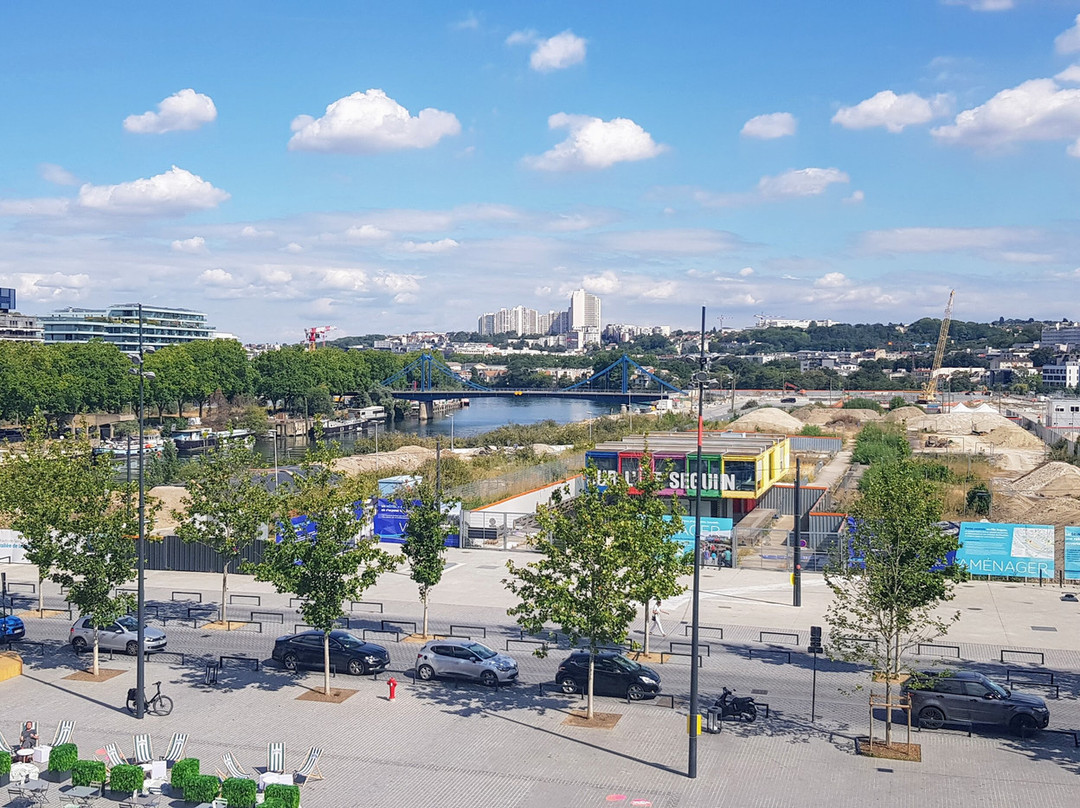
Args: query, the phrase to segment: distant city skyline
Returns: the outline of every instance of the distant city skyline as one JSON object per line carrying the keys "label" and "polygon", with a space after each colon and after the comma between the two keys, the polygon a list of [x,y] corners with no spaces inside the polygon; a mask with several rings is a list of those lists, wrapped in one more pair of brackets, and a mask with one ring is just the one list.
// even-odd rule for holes
{"label": "distant city skyline", "polygon": [[0,32],[3,174],[0,183],[0,286],[17,288],[22,312],[41,315],[67,307],[102,308],[123,301],[204,311],[210,321],[250,342],[297,342],[311,326],[334,325],[344,334],[460,329],[463,319],[520,300],[542,311],[561,310],[575,288],[602,297],[619,321],[695,329],[702,303],[709,307],[709,327],[751,325],[756,317],[898,323],[939,316],[953,287],[958,320],[1076,317],[1070,307],[1080,298],[1080,16],[1074,3],[1007,0],[913,0],[900,4],[725,4],[693,0],[672,8],[641,2],[621,3],[617,16],[595,3],[445,3],[302,5],[275,0],[209,6],[8,4]]}

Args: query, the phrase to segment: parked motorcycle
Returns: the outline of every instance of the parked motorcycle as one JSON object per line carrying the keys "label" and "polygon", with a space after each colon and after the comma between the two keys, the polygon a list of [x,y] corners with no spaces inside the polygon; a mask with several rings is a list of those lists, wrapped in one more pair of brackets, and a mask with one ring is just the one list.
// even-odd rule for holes
{"label": "parked motorcycle", "polygon": [[714,708],[719,708],[721,720],[730,717],[752,722],[757,718],[757,708],[753,697],[735,697],[732,691],[724,686],[722,695],[715,701]]}

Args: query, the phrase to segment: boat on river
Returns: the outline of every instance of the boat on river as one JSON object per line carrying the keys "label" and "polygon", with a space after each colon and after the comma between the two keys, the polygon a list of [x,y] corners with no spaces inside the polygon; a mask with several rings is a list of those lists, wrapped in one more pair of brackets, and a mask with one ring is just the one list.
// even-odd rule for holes
{"label": "boat on river", "polygon": [[175,431],[171,438],[175,444],[178,456],[188,456],[199,454],[228,442],[242,440],[254,443],[255,438],[252,432],[246,429],[214,430],[201,426]]}

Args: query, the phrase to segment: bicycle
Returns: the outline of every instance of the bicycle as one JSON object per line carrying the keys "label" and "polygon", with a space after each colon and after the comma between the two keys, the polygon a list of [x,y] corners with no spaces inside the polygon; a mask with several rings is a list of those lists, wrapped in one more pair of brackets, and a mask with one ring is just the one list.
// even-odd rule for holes
{"label": "bicycle", "polygon": [[[161,681],[155,682],[156,692],[148,701],[144,701],[144,711],[150,714],[161,716],[166,716],[170,714],[173,708],[173,700],[161,693]],[[127,709],[134,716],[137,712],[138,704],[137,699],[139,694],[135,687],[128,690]]]}

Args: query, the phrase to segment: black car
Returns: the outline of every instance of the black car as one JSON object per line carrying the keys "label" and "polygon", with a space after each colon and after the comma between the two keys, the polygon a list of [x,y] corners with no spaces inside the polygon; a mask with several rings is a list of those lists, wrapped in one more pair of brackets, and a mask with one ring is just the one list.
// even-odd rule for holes
{"label": "black car", "polygon": [[[363,641],[347,631],[335,630],[330,633],[329,641],[330,663],[333,669],[359,675],[381,672],[389,666],[389,654],[383,646]],[[288,670],[293,671],[301,667],[322,669],[324,660],[323,631],[312,630],[297,634],[281,636],[276,640],[271,656]]]}
{"label": "black car", "polygon": [[[660,690],[660,675],[654,670],[614,652],[600,652],[594,657],[594,693],[598,695],[625,697],[635,700],[654,697]],[[585,692],[588,686],[589,666],[589,651],[579,651],[573,653],[559,665],[555,680],[566,693]]]}
{"label": "black car", "polygon": [[1006,727],[1023,736],[1046,727],[1049,721],[1049,711],[1043,698],[1013,691],[994,682],[978,672],[964,671],[939,672],[928,671],[917,674],[905,682],[901,692],[910,697],[913,715],[922,727],[936,729],[947,723],[974,724]]}

